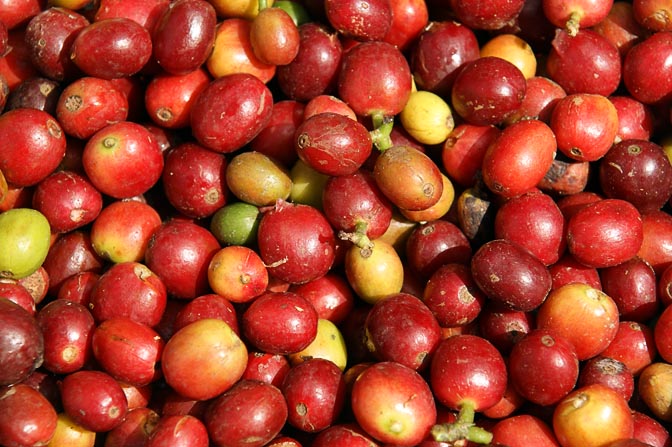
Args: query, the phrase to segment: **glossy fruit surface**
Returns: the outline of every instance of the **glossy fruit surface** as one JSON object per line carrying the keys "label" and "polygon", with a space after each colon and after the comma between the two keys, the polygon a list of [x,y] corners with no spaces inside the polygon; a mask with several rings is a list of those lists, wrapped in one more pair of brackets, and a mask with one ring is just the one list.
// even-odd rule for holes
{"label": "glossy fruit surface", "polygon": [[[252,75],[240,73],[221,77],[211,82],[201,93],[193,105],[191,116],[191,125],[196,139],[205,146],[217,152],[226,153],[235,151],[252,140],[261,130],[270,118],[272,99],[272,94],[262,81]],[[221,116],[226,119],[214,120],[213,116]]]}
{"label": "glossy fruit surface", "polygon": [[15,384],[25,379],[38,367],[43,363],[44,349],[44,339],[40,328],[29,312],[19,305],[7,299],[1,298],[0,303],[3,309],[2,318],[4,322],[0,338],[3,348],[3,362],[6,366],[0,377],[3,386]]}
{"label": "glossy fruit surface", "polygon": [[78,32],[70,48],[70,58],[87,75],[108,79],[119,78],[132,75],[140,71],[149,60],[152,54],[152,39],[147,29],[133,20],[126,18],[110,18],[91,23]]}
{"label": "glossy fruit surface", "polygon": [[[231,388],[243,374],[247,360],[247,348],[229,325],[221,320],[213,319],[204,319],[192,323],[184,327],[175,333],[166,344],[161,357],[161,367],[165,380],[183,396],[198,400],[211,399]],[[194,360],[208,358],[207,364],[202,363],[198,371],[194,371],[192,366]],[[194,343],[198,343],[198,349],[194,349]]]}
{"label": "glossy fruit surface", "polygon": [[0,258],[0,276],[12,279],[18,279],[28,276],[38,269],[45,260],[49,250],[51,229],[47,218],[38,211],[26,208],[15,208],[0,213],[0,232],[6,245]]}

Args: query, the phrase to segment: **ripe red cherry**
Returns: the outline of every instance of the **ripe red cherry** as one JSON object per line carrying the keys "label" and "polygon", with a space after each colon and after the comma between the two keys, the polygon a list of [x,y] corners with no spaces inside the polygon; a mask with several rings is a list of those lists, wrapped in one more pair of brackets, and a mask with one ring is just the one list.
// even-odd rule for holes
{"label": "ripe red cherry", "polygon": [[213,48],[216,30],[217,18],[215,9],[211,3],[203,0],[177,0],[169,5],[164,11],[153,28],[152,39],[152,44],[153,55],[157,63],[168,73],[177,75],[186,74],[195,70],[205,63]]}
{"label": "ripe red cherry", "polygon": [[480,126],[464,123],[456,126],[444,143],[441,156],[445,171],[452,181],[465,188],[473,186],[481,169],[486,151],[490,145],[502,131],[496,126]]}
{"label": "ripe red cherry", "polygon": [[128,318],[136,322],[152,327],[159,323],[166,307],[167,293],[166,288],[162,280],[144,264],[136,262],[121,262],[111,266],[101,275],[91,293],[89,304],[92,314],[98,323],[111,318]]}
{"label": "ripe red cherry", "polygon": [[646,104],[653,104],[668,101],[672,96],[672,78],[669,73],[672,57],[672,32],[666,31],[652,34],[644,40],[638,43],[627,53],[623,62],[623,82],[628,92],[636,99]]}
{"label": "ripe red cherry", "polygon": [[600,355],[617,360],[625,364],[632,373],[636,376],[647,366],[653,362],[657,356],[657,348],[655,342],[654,329],[645,324],[631,321],[620,321],[616,335],[612,341]]}
{"label": "ripe red cherry", "polygon": [[42,393],[26,383],[19,383],[11,387],[3,387],[0,391],[0,444],[8,446],[37,445],[47,445],[53,437],[58,424],[58,416],[54,407]]}
{"label": "ripe red cherry", "polygon": [[404,293],[398,293],[377,301],[369,312],[365,324],[365,335],[367,345],[377,358],[383,361],[394,361],[415,370],[422,370],[428,365],[434,350],[439,342],[441,335],[439,323],[425,303],[417,297]]}
{"label": "ripe red cherry", "polygon": [[654,327],[654,339],[657,350],[660,355],[665,361],[670,361],[667,359],[672,359],[672,338],[669,336],[670,328],[672,328],[672,310],[668,311],[669,305],[659,316]]}
{"label": "ripe red cherry", "polygon": [[355,299],[354,294],[346,279],[335,272],[329,272],[321,277],[303,284],[290,286],[289,291],[299,294],[311,302],[318,313],[319,318],[328,320],[335,324],[340,325],[351,313],[355,305]]}
{"label": "ripe red cherry", "polygon": [[35,300],[28,290],[15,280],[9,280],[0,282],[0,296],[20,306],[29,312],[31,316],[35,316],[36,310],[36,304]]}
{"label": "ripe red cherry", "polygon": [[654,130],[654,114],[651,106],[644,104],[630,96],[622,95],[613,95],[608,98],[616,107],[619,119],[619,124],[618,139],[623,140],[632,139],[649,140]]}
{"label": "ripe red cherry", "polygon": [[526,83],[524,75],[515,65],[504,59],[492,56],[478,58],[465,64],[454,81],[451,92],[452,105],[456,113],[466,121],[472,124],[483,125],[498,124],[503,122],[521,106],[526,90]]}
{"label": "ripe red cherry", "polygon": [[540,120],[531,119],[517,122],[505,128],[487,149],[483,161],[482,170],[483,180],[488,188],[495,193],[504,197],[510,198],[533,190],[543,178],[552,165],[556,152],[557,145],[555,136],[551,128]]}
{"label": "ripe red cherry", "polygon": [[453,263],[468,264],[472,255],[472,247],[464,232],[455,224],[446,220],[440,219],[419,224],[411,231],[406,240],[405,254],[408,267],[423,278],[428,278],[443,265]]}
{"label": "ripe red cherry", "polygon": [[42,364],[44,356],[44,338],[38,323],[30,312],[18,304],[5,298],[0,298],[0,303],[2,326],[0,326],[0,334],[1,358],[4,366],[0,376],[0,382],[2,386],[15,384],[25,379],[37,368]]}
{"label": "ripe red cherry", "polygon": [[98,325],[93,332],[91,340],[93,355],[103,369],[118,381],[140,387],[150,384],[160,377],[160,368],[157,364],[160,360],[164,342],[158,334],[148,326],[126,318],[111,318]]}
{"label": "ripe red cherry", "polygon": [[145,27],[129,18],[120,17],[101,20],[90,24],[81,29],[76,35],[70,48],[70,58],[86,75],[107,79],[120,78],[133,75],[139,72],[151,58],[152,52],[152,38]]}
{"label": "ripe red cherry", "polygon": [[326,175],[337,176],[351,174],[358,170],[369,157],[372,149],[372,140],[368,130],[361,123],[339,113],[325,112],[311,116],[298,126],[295,133],[295,147],[299,158],[316,171]]}
{"label": "ripe red cherry", "polygon": [[46,178],[37,185],[33,195],[33,207],[44,214],[48,221],[53,232],[68,232],[84,226],[94,221],[102,209],[103,203],[102,195],[85,177],[73,172],[64,170],[55,172]]}
{"label": "ripe red cherry", "polygon": [[245,73],[238,73],[220,77],[210,82],[200,93],[193,104],[190,122],[193,134],[197,141],[206,147],[217,152],[226,153],[234,152],[252,140],[265,126],[270,119],[271,115],[273,100],[271,91],[260,79],[253,75]]}
{"label": "ripe red cherry", "polygon": [[516,243],[503,239],[494,239],[482,245],[474,254],[471,261],[471,270],[474,280],[481,290],[492,300],[506,304],[515,309],[525,311],[531,311],[543,303],[551,288],[552,279],[547,268],[535,255]]}
{"label": "ripe red cherry", "polygon": [[581,0],[566,1],[558,0],[542,0],[543,12],[547,19],[557,27],[565,29],[574,36],[579,30],[579,28],[588,28],[601,22],[609,14],[613,2],[609,1]]}
{"label": "ripe red cherry", "polygon": [[294,284],[304,283],[324,275],[334,265],[336,242],[333,230],[323,213],[311,206],[280,201],[273,208],[263,214],[259,223],[257,236],[260,256],[268,267],[269,273],[280,280]]}
{"label": "ripe red cherry", "polygon": [[288,423],[294,427],[309,433],[316,433],[329,427],[337,421],[344,406],[346,394],[346,383],[342,372],[337,365],[328,360],[320,358],[312,358],[298,364],[290,369],[281,387],[282,392],[288,407]]}
{"label": "ripe red cherry", "polygon": [[238,318],[233,303],[221,296],[213,293],[199,296],[189,301],[182,307],[176,313],[173,325],[173,329],[176,331],[196,321],[207,318],[214,318],[222,320],[227,323],[236,334],[239,334]]}
{"label": "ripe red cherry", "polygon": [[[450,409],[460,410],[460,416],[455,422],[435,425],[432,429],[432,436],[436,441],[451,442],[462,439],[469,439],[480,431],[468,429],[473,423],[474,411],[483,411],[497,404],[503,398],[507,385],[507,372],[505,362],[497,349],[485,339],[475,335],[462,334],[446,338],[440,342],[432,358],[429,374],[429,383],[437,401]],[[451,428],[467,425],[466,432],[450,434]]]}
{"label": "ripe red cherry", "polygon": [[[561,335],[542,329],[537,329],[532,331],[514,345],[509,355],[508,365],[509,369],[509,377],[518,393],[531,402],[541,405],[553,405],[567,395],[575,386],[579,373],[579,363],[575,349],[572,343]],[[529,373],[535,371],[534,375]]]}
{"label": "ripe red cherry", "polygon": [[207,447],[209,444],[209,439],[207,429],[203,422],[198,418],[192,415],[186,415],[171,415],[161,417],[149,436],[145,444],[146,447],[165,447],[185,444],[184,439],[188,439],[188,447]]}
{"label": "ripe red cherry", "polygon": [[597,356],[587,360],[582,366],[577,383],[578,387],[599,383],[608,387],[620,393],[626,401],[630,401],[633,395],[635,384],[634,375],[624,363],[612,358],[601,356]]}
{"label": "ripe red cherry", "polygon": [[334,91],[336,87],[343,49],[337,33],[316,22],[309,22],[299,26],[300,41],[298,54],[290,64],[277,67],[277,78],[280,89],[291,99],[301,101],[308,101],[314,97],[323,94],[328,94]]}
{"label": "ripe red cherry", "polygon": [[100,273],[103,269],[104,261],[95,251],[92,246],[89,233],[79,230],[67,233],[58,238],[51,247],[43,265],[50,279],[49,288],[49,293],[55,295],[65,280],[81,272],[88,271],[96,273]]}
{"label": "ripe red cherry", "polygon": [[463,326],[472,322],[479,316],[487,298],[477,286],[473,280],[470,269],[466,264],[448,263],[440,266],[429,278],[423,291],[422,300],[433,313],[441,327],[450,327]]}
{"label": "ripe red cherry", "polygon": [[294,100],[280,100],[274,102],[270,121],[250,143],[250,149],[268,156],[276,160],[286,167],[289,168],[294,165],[298,157],[295,148],[295,134],[296,128],[304,121],[306,105],[301,102]]}
{"label": "ripe red cherry", "polygon": [[36,317],[44,336],[45,349],[44,358],[44,366],[47,370],[59,374],[67,374],[78,370],[85,366],[92,357],[91,341],[93,332],[95,328],[95,322],[87,307],[78,303],[58,298],[41,308]]}
{"label": "ripe red cherry", "polygon": [[513,24],[515,20],[523,8],[525,2],[522,0],[517,0],[502,2],[476,3],[466,0],[450,0],[450,6],[454,13],[458,21],[475,30],[497,30]]}
{"label": "ripe red cherry", "polygon": [[527,79],[526,84],[526,93],[520,108],[506,120],[506,124],[511,124],[522,119],[538,119],[548,124],[554,107],[558,100],[566,96],[567,93],[563,87],[553,80],[545,76],[538,75]]}
{"label": "ripe red cherry", "polygon": [[534,329],[535,323],[535,314],[532,312],[524,312],[515,310],[504,304],[493,301],[486,301],[485,305],[479,315],[477,320],[479,333],[490,342],[504,355],[510,353],[513,345]]}
{"label": "ripe red cherry", "polygon": [[597,94],[581,93],[575,93],[567,96],[559,100],[554,108],[549,124],[555,135],[558,149],[569,158],[580,161],[594,161],[604,156],[614,143],[618,130],[618,113],[612,102],[605,96]]}
{"label": "ripe red cherry", "polygon": [[224,155],[208,149],[196,143],[187,142],[169,149],[165,157],[165,165],[162,174],[162,183],[166,197],[173,207],[186,217],[200,218],[209,217],[226,204],[228,190],[225,179],[225,172],[227,164]]}
{"label": "ripe red cherry", "polygon": [[62,403],[64,410],[73,421],[85,428],[92,431],[109,431],[121,424],[128,410],[128,404],[127,399],[119,383],[107,373],[97,370],[81,370],[64,376],[61,386]]}
{"label": "ripe red cherry", "polygon": [[665,31],[672,31],[672,27],[670,25],[669,19],[672,14],[672,6],[664,2],[645,0],[635,0],[632,4],[632,14],[635,21],[650,31],[656,32]]}
{"label": "ripe red cherry", "polygon": [[38,183],[52,173],[65,157],[66,149],[65,134],[56,119],[48,113],[37,109],[21,108],[8,111],[0,115],[0,168],[7,182],[18,187],[31,186]]}
{"label": "ripe red cherry", "polygon": [[55,7],[50,7],[42,11],[31,19],[25,29],[25,41],[27,45],[28,55],[32,64],[45,76],[58,81],[71,80],[81,73],[79,69],[69,57],[72,42],[77,33],[90,23],[86,17],[76,11]]}
{"label": "ripe red cherry", "polygon": [[596,268],[587,266],[579,262],[570,253],[566,253],[555,263],[549,266],[549,270],[551,274],[553,282],[552,289],[558,288],[565,284],[573,282],[581,282],[589,285],[599,290],[602,288],[598,271]]}
{"label": "ripe red cherry", "polygon": [[529,414],[520,414],[508,417],[499,421],[492,427],[493,441],[499,445],[510,445],[520,441],[527,443],[522,445],[534,445],[538,447],[557,447],[558,443],[551,427],[542,419],[536,416]]}
{"label": "ripe red cherry", "polygon": [[115,87],[112,81],[97,77],[85,76],[74,80],[65,87],[59,96],[55,111],[56,115],[66,134],[84,140],[90,138],[93,134],[109,124],[125,120],[128,116],[129,106],[128,100],[122,91]]}
{"label": "ripe red cherry", "polygon": [[93,16],[94,21],[110,18],[119,17],[127,17],[141,24],[151,32],[165,10],[170,5],[170,0],[101,0]]}
{"label": "ripe red cherry", "polygon": [[576,212],[568,221],[566,234],[568,251],[580,262],[588,266],[599,268],[617,265],[628,260],[637,254],[643,242],[643,226],[641,214],[631,203],[620,199],[604,199],[588,205]]}
{"label": "ripe red cherry", "polygon": [[144,126],[132,121],[122,121],[104,126],[87,140],[82,157],[82,162],[86,173],[93,185],[102,193],[118,199],[134,197],[145,193],[159,180],[164,166],[164,161],[162,153],[157,141],[151,132]]}
{"label": "ripe red cherry", "polygon": [[599,94],[604,96],[608,96],[615,92],[621,82],[621,57],[617,49],[603,36],[592,30],[582,29],[572,36],[568,31],[560,30],[555,35],[546,62],[546,67],[549,77],[560,85],[568,94],[583,93]]}
{"label": "ripe red cherry", "polygon": [[342,239],[348,239],[358,244],[365,245],[369,243],[364,238],[375,239],[383,235],[389,227],[393,212],[393,206],[377,185],[373,176],[367,171],[358,170],[352,174],[332,177],[328,179],[323,189],[322,200],[323,211],[326,217]]}
{"label": "ripe red cherry", "polygon": [[403,51],[407,50],[411,46],[427,24],[429,12],[426,4],[424,0],[390,0],[392,11],[392,22],[390,28],[385,36],[383,40],[396,46]]}
{"label": "ripe red cherry", "polygon": [[192,299],[205,293],[209,290],[207,274],[207,268],[213,256],[220,248],[220,244],[210,231],[190,221],[175,220],[167,221],[153,233],[146,250],[145,257],[146,266],[162,279],[168,293],[173,297],[184,299]]}
{"label": "ripe red cherry", "polygon": [[615,300],[621,315],[621,320],[627,320],[645,323],[651,320],[658,312],[660,305],[660,301],[657,295],[657,286],[655,273],[652,267],[645,261],[636,256],[618,265],[600,269],[600,280],[604,292]]}
{"label": "ripe red cherry", "polygon": [[392,24],[392,9],[389,1],[385,0],[368,0],[364,2],[355,0],[326,0],[324,3],[324,8],[327,19],[334,29],[344,36],[364,41],[370,40],[375,41],[383,40]]}
{"label": "ripe red cherry", "polygon": [[551,196],[538,192],[530,192],[511,198],[499,208],[495,217],[495,237],[512,241],[526,248],[534,254],[546,265],[550,265],[558,261],[564,252],[566,245],[564,230],[565,221],[561,211]]}
{"label": "ripe red cherry", "polygon": [[187,127],[190,122],[191,109],[199,93],[208,85],[211,80],[210,76],[204,68],[201,67],[183,75],[158,74],[150,80],[144,92],[144,103],[150,118],[153,122],[162,127],[172,129],[179,129]]}
{"label": "ripe red cherry", "polygon": [[244,445],[250,439],[258,440],[258,444],[265,445],[278,434],[286,422],[288,413],[287,404],[279,389],[272,385],[257,381],[249,380],[241,380],[223,394],[214,399],[206,412],[204,420],[211,439],[216,445],[225,445],[230,442],[236,445]]}
{"label": "ripe red cherry", "polygon": [[382,41],[372,41],[359,44],[352,48],[343,55],[338,82],[338,96],[348,104],[358,116],[393,116],[399,113],[406,104],[411,92],[411,74],[409,65],[403,54],[394,46]]}
{"label": "ripe red cherry", "polygon": [[672,195],[672,165],[661,146],[648,140],[628,139],[616,143],[605,155],[600,162],[599,169],[599,180],[601,189],[606,197],[627,200],[643,213],[660,209],[665,205]]}
{"label": "ripe red cherry", "polygon": [[480,56],[478,41],[472,29],[456,21],[432,21],[427,25],[419,36],[411,51],[411,68],[416,82],[419,88],[433,92],[442,96],[449,95],[454,81],[461,68],[468,62],[475,60]]}
{"label": "ripe red cherry", "polygon": [[661,210],[644,213],[642,216],[643,232],[643,241],[637,255],[649,263],[654,269],[658,276],[668,267],[672,264],[672,253],[670,241],[672,241],[672,216],[664,211]]}
{"label": "ripe red cherry", "polygon": [[241,329],[246,338],[258,349],[264,352],[275,354],[287,354],[302,351],[316,338],[318,317],[316,311],[309,301],[294,292],[267,292],[256,298],[244,312],[241,319]]}

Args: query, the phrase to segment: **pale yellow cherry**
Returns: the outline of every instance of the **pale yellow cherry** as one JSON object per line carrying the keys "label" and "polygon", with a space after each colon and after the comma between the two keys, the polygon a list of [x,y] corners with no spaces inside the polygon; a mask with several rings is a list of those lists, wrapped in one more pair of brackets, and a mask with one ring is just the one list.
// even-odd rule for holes
{"label": "pale yellow cherry", "polygon": [[[214,7],[219,17],[224,18],[230,18],[234,17],[238,18],[253,19],[259,13],[259,0],[208,0]],[[273,0],[267,0],[265,5],[269,7],[273,5]]]}
{"label": "pale yellow cherry", "polygon": [[331,321],[327,319],[318,319],[318,323],[317,334],[314,340],[305,348],[301,351],[289,354],[288,358],[291,364],[295,365],[314,358],[319,358],[331,361],[344,372],[347,362],[347,350],[344,338],[338,327]]}
{"label": "pale yellow cherry", "polygon": [[434,145],[444,142],[453,129],[455,124],[450,106],[439,96],[431,92],[422,90],[411,92],[408,102],[400,114],[401,123],[403,127],[414,139],[423,144]]}

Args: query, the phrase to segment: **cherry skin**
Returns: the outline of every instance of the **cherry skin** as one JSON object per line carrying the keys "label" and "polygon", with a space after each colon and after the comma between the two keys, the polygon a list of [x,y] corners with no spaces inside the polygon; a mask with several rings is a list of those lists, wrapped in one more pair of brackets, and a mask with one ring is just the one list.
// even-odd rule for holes
{"label": "cherry skin", "polygon": [[[432,358],[429,373],[429,382],[437,401],[451,409],[461,411],[457,421],[446,425],[438,424],[433,427],[432,434],[435,440],[452,442],[459,439],[484,440],[488,443],[492,435],[473,425],[474,411],[481,411],[497,404],[505,393],[507,381],[506,365],[499,351],[487,340],[475,335],[455,335],[440,342]],[[461,434],[455,437],[450,434],[452,424],[458,426],[462,424],[467,425],[467,435]]]}
{"label": "cherry skin", "polygon": [[451,94],[453,108],[464,120],[472,124],[483,125],[498,124],[503,122],[521,106],[526,90],[526,83],[525,78],[520,69],[508,61],[495,56],[486,56],[467,63],[463,67],[453,83]]}

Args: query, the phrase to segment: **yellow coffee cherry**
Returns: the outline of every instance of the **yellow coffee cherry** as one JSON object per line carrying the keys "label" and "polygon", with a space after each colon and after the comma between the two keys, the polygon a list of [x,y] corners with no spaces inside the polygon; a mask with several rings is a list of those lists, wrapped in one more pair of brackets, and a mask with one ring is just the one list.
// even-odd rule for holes
{"label": "yellow coffee cherry", "polygon": [[406,105],[400,114],[401,123],[403,127],[414,139],[423,144],[427,144],[432,145],[444,142],[455,126],[451,109],[447,103],[439,96],[429,91],[420,90],[412,92]]}
{"label": "yellow coffee cherry", "polygon": [[289,354],[288,358],[292,366],[313,358],[319,358],[329,360],[338,366],[343,371],[347,364],[347,348],[342,334],[336,325],[328,319],[318,319],[318,326],[316,338],[310,345],[303,350],[298,352]]}
{"label": "yellow coffee cherry", "polygon": [[[237,18],[253,19],[259,12],[259,0],[208,0],[214,7],[219,17],[224,18],[239,17]],[[267,0],[267,6],[269,7],[273,5],[273,0]]]}
{"label": "yellow coffee cherry", "polygon": [[508,61],[520,69],[526,79],[528,79],[536,75],[537,67],[536,55],[531,47],[526,41],[515,35],[511,34],[501,34],[491,39],[482,46],[480,52],[480,57],[492,56],[499,57]]}

